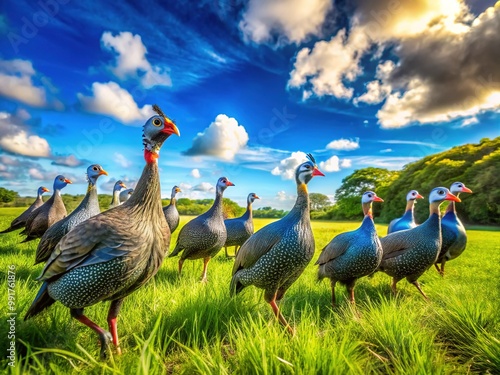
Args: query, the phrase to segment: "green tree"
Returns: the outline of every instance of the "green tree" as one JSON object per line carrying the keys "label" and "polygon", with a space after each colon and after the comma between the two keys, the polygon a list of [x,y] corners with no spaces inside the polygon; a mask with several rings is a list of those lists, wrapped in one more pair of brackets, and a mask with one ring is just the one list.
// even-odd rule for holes
{"label": "green tree", "polygon": [[320,193],[310,193],[309,195],[311,210],[314,211],[318,211],[323,210],[331,206],[333,204],[332,203],[329,198],[325,195]]}
{"label": "green tree", "polygon": [[19,194],[15,191],[0,187],[0,202],[5,203],[11,202],[14,201],[15,198],[19,197]]}

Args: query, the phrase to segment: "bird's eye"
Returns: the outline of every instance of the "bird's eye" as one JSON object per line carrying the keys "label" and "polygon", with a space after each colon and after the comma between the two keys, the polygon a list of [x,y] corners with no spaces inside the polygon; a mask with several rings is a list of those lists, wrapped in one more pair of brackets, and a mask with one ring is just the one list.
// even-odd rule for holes
{"label": "bird's eye", "polygon": [[438,194],[443,195],[444,193],[444,191],[443,190],[439,190]]}
{"label": "bird's eye", "polygon": [[99,170],[98,169],[98,168],[94,166],[93,169],[95,171]]}
{"label": "bird's eye", "polygon": [[157,127],[159,127],[161,124],[162,123],[160,119],[159,118],[155,118],[153,121],[153,125]]}
{"label": "bird's eye", "polygon": [[367,195],[369,196],[367,197],[372,198],[372,195],[370,194]]}

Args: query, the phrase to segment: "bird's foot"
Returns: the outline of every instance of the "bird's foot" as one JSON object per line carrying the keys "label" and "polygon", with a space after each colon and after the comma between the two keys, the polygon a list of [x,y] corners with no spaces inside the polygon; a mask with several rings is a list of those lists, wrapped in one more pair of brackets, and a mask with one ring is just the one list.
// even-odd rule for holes
{"label": "bird's foot", "polygon": [[296,330],[294,328],[287,324],[285,327],[287,331],[290,335],[291,337],[295,337],[296,333]]}
{"label": "bird's foot", "polygon": [[208,283],[208,278],[205,276],[203,276],[200,281],[201,283],[206,284]]}
{"label": "bird's foot", "polygon": [[[101,360],[103,360],[107,359],[107,351],[110,347],[110,343],[112,342],[112,335],[108,332],[106,331],[99,335],[99,339],[101,346],[100,352],[100,356]],[[120,355],[121,353],[121,349],[119,353]]]}

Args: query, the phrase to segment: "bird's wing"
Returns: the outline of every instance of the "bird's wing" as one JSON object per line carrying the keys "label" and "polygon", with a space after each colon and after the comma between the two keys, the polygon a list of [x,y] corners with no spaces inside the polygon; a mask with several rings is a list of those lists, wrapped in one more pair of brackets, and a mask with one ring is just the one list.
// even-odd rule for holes
{"label": "bird's wing", "polygon": [[282,239],[287,226],[280,220],[266,226],[254,234],[242,245],[238,251],[233,268],[233,275],[240,269],[245,269],[252,266],[264,255],[268,252]]}
{"label": "bird's wing", "polygon": [[57,245],[49,259],[39,279],[43,281],[48,280],[61,275],[76,267],[80,267],[92,264],[102,263],[135,251],[141,247],[137,240],[137,236],[132,235],[126,226],[117,224],[124,224],[124,221],[116,221],[115,215],[105,215],[112,211],[107,211],[102,214],[93,217],[79,224],[65,236],[61,240]]}
{"label": "bird's wing", "polygon": [[380,239],[382,245],[383,251],[383,260],[399,256],[400,255],[409,249],[413,247],[415,238],[412,234],[412,229],[408,229],[410,230],[405,230],[396,232],[388,235]]}
{"label": "bird's wing", "polygon": [[353,238],[354,232],[345,232],[347,233],[342,233],[333,238],[330,243],[325,246],[322,251],[316,263],[314,264],[320,265],[324,264],[328,262],[337,258],[346,252],[350,245]]}

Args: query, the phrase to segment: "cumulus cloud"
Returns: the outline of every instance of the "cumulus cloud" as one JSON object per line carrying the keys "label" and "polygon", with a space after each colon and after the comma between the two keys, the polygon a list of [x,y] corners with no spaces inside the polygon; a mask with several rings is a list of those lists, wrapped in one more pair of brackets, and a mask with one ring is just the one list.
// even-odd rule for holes
{"label": "cumulus cloud", "polygon": [[137,121],[144,121],[153,115],[152,105],[145,105],[140,109],[131,94],[126,90],[121,87],[115,82],[110,81],[106,83],[93,82],[92,87],[92,96],[86,96],[79,92],[77,96],[83,108],[87,111],[111,116],[125,123],[129,123]]}
{"label": "cumulus cloud", "polygon": [[332,7],[332,2],[328,0],[250,0],[241,20],[239,26],[244,36],[245,40],[260,43],[270,42],[277,39],[277,44],[294,43],[299,43],[305,40],[310,36],[321,34],[321,27],[325,20],[327,13]]}
{"label": "cumulus cloud", "polygon": [[297,167],[304,162],[307,161],[307,157],[305,153],[301,151],[293,152],[290,156],[280,161],[278,166],[277,166],[270,172],[274,175],[278,175],[285,179],[293,179],[295,176],[295,172]]}
{"label": "cumulus cloud", "polygon": [[192,189],[192,185],[191,185],[187,183],[181,183],[179,186],[179,187],[183,192],[186,191],[190,190]]}
{"label": "cumulus cloud", "polygon": [[115,151],[113,159],[120,167],[125,168],[129,168],[132,164],[123,154],[116,152]]}
{"label": "cumulus cloud", "polygon": [[319,167],[320,169],[325,171],[326,172],[335,172],[340,171],[340,165],[338,156],[334,155],[325,161],[323,161],[319,163]]}
{"label": "cumulus cloud", "polygon": [[340,150],[348,151],[357,149],[360,147],[359,144],[359,138],[351,139],[346,139],[342,138],[340,139],[331,141],[326,147],[327,149]]}
{"label": "cumulus cloud", "polygon": [[104,32],[101,38],[101,44],[103,48],[116,54],[116,59],[114,63],[111,67],[112,72],[119,78],[122,79],[130,77],[139,79],[141,83],[144,87],[149,88],[156,86],[171,86],[172,84],[170,76],[165,68],[158,66],[154,66],[146,59],[147,49],[143,43],[140,35],[135,35],[130,32],[121,32],[115,36],[110,32]]}
{"label": "cumulus cloud", "polygon": [[215,191],[215,189],[213,185],[207,182],[201,182],[201,183],[196,185],[191,189],[195,191],[207,192],[211,192]]}
{"label": "cumulus cloud", "polygon": [[72,154],[67,156],[61,155],[57,156],[53,156],[53,160],[51,164],[54,165],[64,166],[71,167],[78,167],[86,164],[90,164],[89,160],[79,159],[74,155]]}
{"label": "cumulus cloud", "polygon": [[237,120],[224,114],[219,114],[211,124],[194,138],[191,148],[184,152],[185,155],[195,156],[196,155],[206,155],[218,157],[227,160],[232,160],[239,150],[245,148],[249,138],[244,126],[238,124]]}
{"label": "cumulus cloud", "polygon": [[340,167],[343,168],[350,168],[352,165],[352,160],[350,159],[342,159],[340,163]]}
{"label": "cumulus cloud", "polygon": [[479,123],[479,119],[478,118],[474,116],[475,117],[470,117],[463,120],[460,126],[462,127],[466,127],[474,125]]}
{"label": "cumulus cloud", "polygon": [[278,191],[276,195],[276,199],[281,202],[294,200],[295,198],[295,196],[291,195],[289,195],[283,190],[279,191]]}
{"label": "cumulus cloud", "polygon": [[196,169],[194,169],[190,172],[191,176],[198,179],[199,178],[201,178],[201,174],[199,170],[199,169],[194,168]]}
{"label": "cumulus cloud", "polygon": [[7,152],[32,157],[49,157],[51,154],[51,150],[47,140],[37,135],[31,133],[28,127],[24,123],[23,119],[15,115],[10,114],[6,112],[0,112],[0,148]]}
{"label": "cumulus cloud", "polygon": [[[486,111],[498,110],[500,106],[500,71],[498,67],[498,52],[500,44],[500,8],[498,4],[475,16],[469,10],[464,0],[401,0],[397,2],[390,0],[375,1],[359,0],[348,28],[341,30],[329,40],[318,41],[312,48],[304,48],[298,52],[290,77],[289,87],[303,89],[303,98],[310,101],[312,97],[331,96],[343,100],[350,100],[354,97],[354,105],[383,103],[376,116],[382,128],[397,128],[419,123],[445,122],[461,118],[469,118]],[[378,51],[372,57],[379,63],[373,78],[368,82],[364,93],[355,93],[355,82],[362,76],[369,76],[370,72],[362,72],[361,59],[374,50]],[[383,52],[390,47],[395,61],[385,60]]]}

